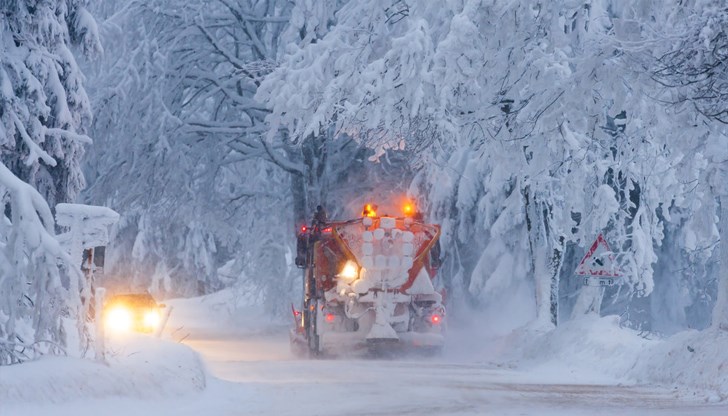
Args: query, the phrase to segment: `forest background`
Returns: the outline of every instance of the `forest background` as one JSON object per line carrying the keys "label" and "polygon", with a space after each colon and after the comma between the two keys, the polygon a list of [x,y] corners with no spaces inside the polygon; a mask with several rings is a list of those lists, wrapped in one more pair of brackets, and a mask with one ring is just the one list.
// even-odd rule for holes
{"label": "forest background", "polygon": [[[300,292],[300,272],[293,266],[295,230],[310,219],[316,205],[324,205],[335,219],[353,217],[365,202],[410,197],[431,221],[442,225],[443,266],[437,283],[448,290],[451,313],[475,311],[548,327],[585,314],[619,315],[621,324],[653,335],[728,325],[728,245],[719,242],[728,232],[728,24],[728,9],[718,0],[681,1],[635,0],[536,1],[264,0],[231,1],[127,0],[113,2],[4,0],[0,2],[0,191],[6,206],[0,230],[0,364],[24,360],[19,351],[30,346],[39,354],[67,347],[71,338],[89,346],[86,322],[93,287],[57,240],[56,204],[74,202],[107,206],[122,214],[108,251],[103,285],[126,290],[149,290],[159,298],[200,295],[228,287],[253,295],[270,314],[284,314]],[[610,244],[624,278],[609,288],[584,288],[574,274],[578,262],[600,232]]]}

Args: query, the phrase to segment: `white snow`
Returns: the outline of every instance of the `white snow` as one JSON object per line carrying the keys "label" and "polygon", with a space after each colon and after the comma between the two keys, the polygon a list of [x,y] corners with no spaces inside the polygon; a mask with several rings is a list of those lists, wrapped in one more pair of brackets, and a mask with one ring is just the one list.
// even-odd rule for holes
{"label": "white snow", "polygon": [[[63,343],[74,357],[83,347],[92,285],[78,271],[80,248],[107,242],[112,214],[82,237],[80,231],[58,236],[48,203],[73,200],[85,185],[80,162],[88,149],[88,202],[112,205],[124,215],[110,266],[126,283],[162,294],[208,293],[222,287],[236,287],[202,298],[173,301],[173,320],[163,340],[140,336],[110,339],[107,365],[77,358],[51,358],[0,368],[0,414],[408,414],[432,413],[607,414],[641,413],[726,414],[728,359],[728,170],[724,102],[705,98],[704,88],[720,87],[720,71],[691,80],[691,65],[712,67],[728,17],[722,0],[699,0],[671,8],[649,7],[651,2],[436,2],[307,0],[258,2],[19,1],[0,15],[0,145],[0,192],[6,205],[0,224],[0,364],[35,358]],[[309,206],[321,198],[340,215],[350,193],[384,195],[386,187],[408,190],[431,220],[442,224],[442,274],[435,282],[452,288],[449,341],[445,357],[357,361],[295,360],[287,353],[287,328],[261,312],[277,314],[283,304],[300,298],[300,274],[294,269],[290,230],[309,212],[279,215],[288,206]],[[403,232],[398,257],[377,249],[398,242],[394,219],[382,218],[379,230],[364,236],[361,279],[353,287],[362,294],[378,282],[390,287],[405,281],[420,239]],[[579,287],[569,279],[583,247],[600,232],[607,236],[625,276],[618,288]],[[99,34],[110,49],[102,61],[82,74],[70,48],[101,52]],[[383,167],[397,148],[409,152],[394,170],[364,168],[363,145]],[[78,216],[61,203],[56,212],[57,225],[79,228]],[[411,292],[434,292],[433,284],[422,270]],[[575,318],[551,327],[551,307]],[[395,333],[378,312],[376,331]],[[673,333],[669,339],[621,326]],[[87,75],[95,107],[91,112],[83,75]],[[465,298],[482,309],[467,312]],[[74,247],[67,256],[58,242]]]}
{"label": "white snow", "polygon": [[[660,386],[672,392],[675,397],[708,402],[728,400],[728,352],[725,347],[728,343],[728,332],[719,330],[686,331],[662,340],[651,334],[641,334],[636,331],[620,326],[618,316],[599,317],[593,313],[566,323],[551,331],[528,326],[502,332],[501,336],[487,337],[489,345],[478,352],[464,351],[470,359],[483,360],[545,376],[555,382],[564,377],[576,383],[590,382],[626,385],[645,385]],[[463,334],[456,330],[455,342],[462,341]],[[462,347],[456,347],[456,352],[463,354]]]}
{"label": "white snow", "polygon": [[152,400],[167,396],[180,396],[202,391],[206,385],[206,375],[198,355],[186,346],[176,343],[137,335],[107,341],[107,364],[79,358],[63,357],[45,357],[37,361],[2,368],[0,372],[0,401],[3,414],[27,414],[25,409],[42,409],[59,403],[74,402],[81,407],[88,400],[131,398]]}
{"label": "white snow", "polygon": [[384,229],[385,230],[395,228],[396,224],[396,220],[395,218],[387,217],[382,217],[380,220],[380,228]]}
{"label": "white snow", "polygon": [[423,294],[432,294],[436,293],[434,288],[430,276],[424,268],[419,271],[419,272],[410,288],[405,292],[412,295]]}
{"label": "white snow", "polygon": [[[142,336],[113,340],[108,365],[75,358],[48,357],[35,362],[3,368],[0,372],[0,400],[3,415],[126,415],[130,413],[167,415],[236,414],[280,415],[397,414],[409,413],[428,414],[571,415],[659,414],[680,415],[715,415],[728,413],[726,372],[728,336],[725,332],[684,332],[666,340],[642,338],[637,332],[619,327],[617,318],[588,316],[547,332],[526,327],[507,329],[508,322],[489,322],[487,315],[475,316],[470,325],[452,327],[447,350],[442,357],[401,356],[387,359],[329,360],[295,360],[289,353],[285,324],[271,320],[247,303],[230,303],[237,295],[229,290],[205,297],[166,302],[175,309],[164,340]],[[202,365],[190,347],[200,352],[206,364]]]}

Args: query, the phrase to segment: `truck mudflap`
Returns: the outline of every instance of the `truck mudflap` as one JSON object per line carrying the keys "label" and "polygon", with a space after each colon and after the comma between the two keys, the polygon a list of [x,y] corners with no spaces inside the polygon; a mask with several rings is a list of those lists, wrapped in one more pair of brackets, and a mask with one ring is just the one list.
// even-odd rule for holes
{"label": "truck mudflap", "polygon": [[442,334],[438,333],[409,332],[403,333],[397,333],[399,339],[385,338],[380,339],[372,338],[367,339],[363,333],[355,332],[329,332],[320,335],[320,345],[322,352],[328,355],[340,356],[345,355],[358,355],[370,353],[377,353],[380,351],[399,352],[403,353],[420,351],[425,352],[439,352],[444,345],[444,338]]}
{"label": "truck mudflap", "polygon": [[291,328],[289,332],[289,337],[291,353],[297,357],[304,357],[308,356],[309,352],[308,342],[303,333],[296,328]]}

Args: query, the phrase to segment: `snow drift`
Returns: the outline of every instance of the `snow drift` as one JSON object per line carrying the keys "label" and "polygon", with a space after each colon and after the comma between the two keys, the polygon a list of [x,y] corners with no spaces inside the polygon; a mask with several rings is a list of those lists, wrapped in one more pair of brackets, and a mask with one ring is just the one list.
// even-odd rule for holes
{"label": "snow drift", "polygon": [[202,363],[196,352],[183,345],[140,335],[132,335],[127,337],[107,340],[107,364],[79,358],[47,356],[37,361],[2,368],[0,372],[0,403],[7,405],[29,403],[40,404],[115,397],[153,398],[167,396],[179,396],[202,391],[206,385],[206,377]]}
{"label": "snow drift", "polygon": [[720,330],[685,331],[666,338],[660,338],[650,333],[643,333],[621,326],[618,316],[599,317],[595,315],[587,315],[582,318],[567,322],[550,331],[526,326],[513,330],[510,334],[491,340],[487,349],[487,360],[502,366],[513,367],[546,375],[561,380],[566,373],[572,381],[588,380],[592,382],[617,383],[629,385],[660,385],[671,388],[677,396],[711,402],[728,400],[728,337],[728,332]]}

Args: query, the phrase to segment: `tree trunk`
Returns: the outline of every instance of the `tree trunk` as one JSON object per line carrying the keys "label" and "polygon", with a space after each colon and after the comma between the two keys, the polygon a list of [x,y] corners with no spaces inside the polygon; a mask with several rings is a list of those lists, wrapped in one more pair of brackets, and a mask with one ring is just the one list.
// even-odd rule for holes
{"label": "tree trunk", "polygon": [[724,330],[728,330],[728,194],[723,194],[719,196],[720,207],[719,228],[720,239],[719,246],[719,262],[720,260],[717,298],[713,313],[712,324],[713,328],[719,328]]}
{"label": "tree trunk", "polygon": [[293,218],[295,227],[300,227],[303,225],[307,225],[310,219],[308,216],[308,199],[306,193],[305,180],[303,176],[295,173],[291,173],[291,191],[293,202]]}
{"label": "tree trunk", "polygon": [[560,275],[563,263],[564,243],[564,237],[560,235],[558,246],[553,249],[551,260],[551,270],[550,305],[550,313],[551,321],[554,326],[558,325],[558,296],[560,281]]}
{"label": "tree trunk", "polygon": [[549,248],[541,240],[539,246],[535,247],[534,269],[536,290],[537,316],[536,319],[540,327],[547,327],[555,325],[552,314],[552,285],[551,260],[548,254]]}
{"label": "tree trunk", "polygon": [[552,271],[552,260],[549,255],[549,247],[547,235],[545,215],[541,216],[541,205],[530,196],[530,187],[527,186],[522,192],[524,197],[527,230],[529,242],[529,252],[531,259],[531,268],[534,276],[535,296],[537,310],[536,323],[539,327],[549,327],[555,323],[552,317]]}

